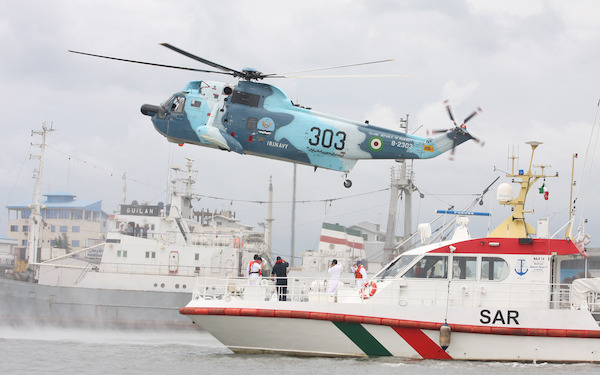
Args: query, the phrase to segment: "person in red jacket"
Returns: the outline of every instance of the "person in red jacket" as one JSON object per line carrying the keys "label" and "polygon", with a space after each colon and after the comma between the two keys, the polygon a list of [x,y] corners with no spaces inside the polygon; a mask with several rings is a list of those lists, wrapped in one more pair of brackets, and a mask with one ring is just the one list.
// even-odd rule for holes
{"label": "person in red jacket", "polygon": [[362,289],[365,283],[367,278],[367,274],[366,269],[362,264],[361,260],[357,260],[356,264],[355,264],[352,268],[353,273],[354,271],[357,288]]}

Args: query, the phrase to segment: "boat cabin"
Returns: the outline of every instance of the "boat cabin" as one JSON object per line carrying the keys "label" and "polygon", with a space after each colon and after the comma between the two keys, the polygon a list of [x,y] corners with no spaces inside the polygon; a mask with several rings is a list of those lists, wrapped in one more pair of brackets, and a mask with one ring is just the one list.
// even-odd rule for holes
{"label": "boat cabin", "polygon": [[[480,306],[489,302],[506,307],[526,307],[547,308],[552,304],[568,301],[568,296],[561,295],[561,265],[563,261],[585,258],[586,254],[571,242],[562,240],[540,239],[489,238],[441,242],[405,252],[388,265],[373,278],[381,294],[387,294],[389,298],[397,299],[400,306],[413,305],[423,305]],[[383,302],[384,298],[376,298]]]}

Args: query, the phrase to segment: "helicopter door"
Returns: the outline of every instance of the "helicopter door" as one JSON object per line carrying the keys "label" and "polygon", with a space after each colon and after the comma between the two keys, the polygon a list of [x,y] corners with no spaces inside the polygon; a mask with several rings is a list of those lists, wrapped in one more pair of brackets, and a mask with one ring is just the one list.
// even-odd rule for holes
{"label": "helicopter door", "polygon": [[189,97],[189,104],[187,114],[189,121],[196,126],[205,125],[208,121],[208,114],[210,110],[209,106],[206,100],[199,98]]}

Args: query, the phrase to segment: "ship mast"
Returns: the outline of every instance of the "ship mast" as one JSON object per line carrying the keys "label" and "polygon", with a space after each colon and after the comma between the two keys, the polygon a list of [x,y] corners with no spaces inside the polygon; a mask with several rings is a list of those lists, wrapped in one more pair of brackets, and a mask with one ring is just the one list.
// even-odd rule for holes
{"label": "ship mast", "polygon": [[[395,238],[395,231],[397,215],[398,201],[400,194],[403,194],[405,201],[404,224],[404,238],[407,238],[412,233],[412,193],[415,189],[413,182],[413,171],[410,165],[409,167],[406,160],[395,160],[400,163],[400,168],[392,167],[391,172],[391,188],[389,209],[384,248],[384,262],[390,262],[395,256],[396,245]],[[408,131],[408,113],[405,119],[400,119],[401,127],[406,134]]]}
{"label": "ship mast", "polygon": [[269,249],[272,249],[272,235],[273,231],[272,226],[274,220],[273,217],[273,191],[272,176],[270,176],[269,188],[268,201],[268,216],[266,220],[266,227],[265,229],[266,235],[265,235],[267,243]]}
{"label": "ship mast", "polygon": [[[542,142],[531,141],[526,143],[530,145],[532,149],[528,172],[520,170],[515,175],[514,162],[515,157],[510,157],[513,161],[511,174],[506,173],[506,176],[513,179],[513,182],[520,184],[520,190],[516,198],[499,201],[500,204],[514,207],[511,214],[507,219],[491,232],[490,237],[525,238],[536,233],[534,228],[525,221],[524,214],[534,212],[532,211],[525,211],[525,202],[527,194],[531,188],[540,178],[553,177],[557,177],[558,174],[551,176],[544,174],[543,169],[547,166],[542,166],[542,174],[536,174],[532,172],[532,165],[535,150]],[[517,178],[522,181],[516,181]]]}
{"label": "ship mast", "polygon": [[36,135],[41,135],[42,139],[42,143],[32,143],[31,145],[40,148],[40,155],[35,155],[31,154],[30,159],[39,159],[39,167],[33,171],[33,177],[35,181],[35,184],[32,203],[29,207],[31,211],[28,222],[29,231],[28,238],[28,247],[27,264],[36,263],[38,259],[39,226],[41,222],[41,184],[43,172],[45,148],[46,146],[46,137],[49,132],[53,131],[52,126],[48,129],[45,122],[43,122],[41,131],[32,131],[31,136]]}

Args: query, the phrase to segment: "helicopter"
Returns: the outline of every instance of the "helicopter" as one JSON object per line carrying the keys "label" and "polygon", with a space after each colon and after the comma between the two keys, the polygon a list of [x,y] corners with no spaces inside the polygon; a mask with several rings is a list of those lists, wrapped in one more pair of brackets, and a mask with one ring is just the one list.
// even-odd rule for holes
{"label": "helicopter", "polygon": [[[457,146],[471,139],[484,144],[467,131],[465,124],[482,110],[477,109],[466,118],[461,125],[457,125],[447,100],[445,105],[453,125],[450,129],[436,130],[432,133],[444,133],[434,138],[416,136],[400,131],[396,131],[317,112],[294,103],[276,86],[258,81],[271,78],[289,78],[281,74],[266,74],[254,69],[235,70],[192,54],[167,43],[160,43],[165,47],[218,70],[210,70],[168,65],[106,56],[70,50],[72,53],[120,61],[200,72],[230,75],[239,79],[236,85],[211,81],[191,81],[181,90],[159,105],[144,104],[141,108],[142,113],[150,117],[155,129],[169,141],[180,145],[191,144],[300,164],[342,172],[345,188],[351,188],[352,182],[346,177],[359,159],[430,159],[448,151],[452,160]],[[330,69],[384,62],[389,60],[371,62],[335,67]]]}

